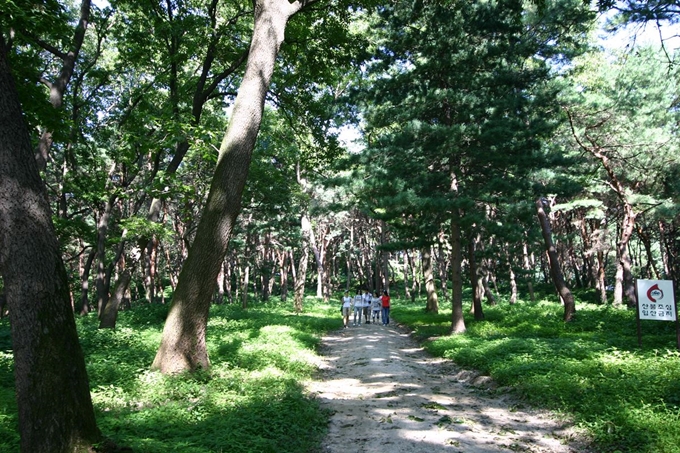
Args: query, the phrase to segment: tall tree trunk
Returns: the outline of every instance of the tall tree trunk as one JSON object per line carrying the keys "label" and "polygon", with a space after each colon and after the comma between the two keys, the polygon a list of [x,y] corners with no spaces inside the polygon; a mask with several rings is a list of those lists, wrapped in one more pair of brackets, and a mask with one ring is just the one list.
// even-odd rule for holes
{"label": "tall tree trunk", "polygon": [[[380,257],[382,276],[382,285],[383,289],[389,292],[390,290],[390,283],[389,260],[389,252],[380,249]],[[387,241],[387,223],[381,219],[380,222],[380,237],[381,245],[384,245]]]}
{"label": "tall tree trunk", "polygon": [[587,281],[587,286],[591,288],[595,287],[597,283],[597,272],[595,264],[596,251],[594,249],[593,239],[588,232],[588,221],[585,217],[585,210],[579,210],[579,229],[583,246],[581,253],[582,259],[584,263]]}
{"label": "tall tree trunk", "polygon": [[299,1],[290,4],[287,0],[254,0],[254,29],[244,76],[236,98],[231,118],[219,151],[218,160],[206,204],[199,222],[195,238],[181,272],[170,310],[163,331],[161,344],[152,365],[152,369],[158,369],[165,373],[175,373],[209,367],[210,363],[206,346],[206,331],[211,297],[220,264],[224,258],[236,219],[241,209],[241,198],[262,118],[265,100],[288,19],[306,4]]}
{"label": "tall tree trunk", "polygon": [[246,309],[248,306],[248,298],[250,279],[250,264],[247,262],[241,276],[242,277],[240,286],[241,290],[241,308]]}
{"label": "tall tree trunk", "polygon": [[509,277],[511,289],[511,295],[509,303],[512,305],[517,302],[518,290],[517,286],[516,277],[513,267],[513,261],[509,249],[509,245],[510,244],[506,243],[504,248],[509,270]]}
{"label": "tall tree trunk", "polygon": [[418,277],[418,271],[416,267],[416,263],[415,258],[410,254],[408,257],[411,274],[411,294],[412,294],[411,298],[413,302],[420,294],[420,280]]}
{"label": "tall tree trunk", "polygon": [[116,283],[115,288],[109,300],[100,316],[100,322],[99,327],[100,329],[107,328],[114,329],[116,325],[118,311],[125,297],[126,291],[131,279],[131,273],[130,269],[125,269]]}
{"label": "tall tree trunk", "polygon": [[109,220],[117,195],[111,195],[107,201],[97,225],[97,271],[96,280],[97,302],[97,308],[98,316],[100,316],[105,306],[108,302],[108,289],[109,287],[106,276],[106,242]]}
{"label": "tall tree trunk", "polygon": [[605,263],[604,252],[600,250],[597,252],[598,264],[598,286],[600,294],[600,301],[603,305],[607,303],[606,282]]}
{"label": "tall tree trunk", "polygon": [[215,303],[220,304],[224,303],[225,286],[224,283],[225,281],[224,262],[220,267],[217,280],[217,293],[215,297]]}
{"label": "tall tree trunk", "polygon": [[280,278],[280,288],[281,286],[280,295],[282,301],[286,301],[288,294],[288,270],[289,266],[288,253],[286,250],[282,250],[279,254]]}
{"label": "tall tree trunk", "polygon": [[80,277],[81,281],[81,301],[80,314],[84,315],[88,314],[90,310],[89,303],[89,277],[91,269],[92,264],[97,253],[97,249],[94,247],[92,247],[88,256]]}
{"label": "tall tree trunk", "polygon": [[651,239],[649,234],[647,230],[643,228],[640,224],[636,224],[636,230],[637,234],[644,246],[647,260],[647,277],[651,279],[661,279],[660,274],[657,268],[654,257],[653,258]]}
{"label": "tall tree trunk", "polygon": [[297,274],[294,285],[294,307],[296,312],[298,313],[302,312],[304,299],[305,285],[309,256],[309,237],[308,233],[311,229],[311,224],[305,214],[302,219],[302,235],[301,256],[299,261]]}
{"label": "tall tree trunk", "polygon": [[434,281],[432,263],[431,248],[430,246],[424,246],[421,250],[423,274],[424,276],[427,295],[426,311],[432,313],[438,313],[438,299],[436,286]]}
{"label": "tall tree trunk", "polygon": [[543,208],[543,201],[540,197],[536,202],[537,212],[546,249],[548,254],[550,269],[554,284],[564,304],[564,322],[570,322],[575,312],[575,302],[573,296],[565,282],[560,267],[557,252],[552,240],[552,234],[549,220]]}
{"label": "tall tree trunk", "polygon": [[470,280],[472,289],[473,297],[472,312],[476,321],[484,320],[484,317],[482,303],[482,298],[484,294],[483,279],[483,273],[476,257],[476,247],[480,239],[479,235],[473,235],[468,242],[468,256]]}
{"label": "tall tree trunk", "polygon": [[[74,35],[71,43],[71,47],[68,52],[59,52],[54,49],[47,49],[62,61],[59,76],[54,81],[50,82],[44,81],[50,91],[50,102],[55,109],[61,109],[65,93],[74,71],[76,62],[84,40],[89,23],[89,18],[91,6],[91,0],[82,0],[80,8],[80,14],[79,21],[74,31]],[[53,140],[53,131],[45,128],[41,133],[37,151],[35,156],[40,170],[45,170]]]}
{"label": "tall tree trunk", "polygon": [[[317,244],[316,237],[314,230],[308,218],[307,222],[309,223],[308,240],[315,259],[317,270],[317,284],[316,297],[320,298],[324,297],[323,287],[323,283],[325,279],[324,259],[323,250],[320,250]],[[322,242],[324,238],[320,238]]]}
{"label": "tall tree trunk", "polygon": [[462,252],[461,233],[458,213],[454,212],[451,221],[451,242],[452,248],[451,261],[452,283],[452,315],[451,334],[465,333],[466,329],[463,315],[462,296],[463,285],[462,274]]}
{"label": "tall tree trunk", "polygon": [[349,292],[351,288],[352,276],[352,252],[354,245],[354,223],[353,219],[350,219],[350,237],[346,252],[346,283],[345,290]]}
{"label": "tall tree trunk", "polygon": [[440,280],[440,284],[441,292],[444,298],[444,302],[448,302],[448,262],[445,251],[446,240],[444,231],[440,230],[438,237],[437,248],[438,252],[436,261]]}
{"label": "tall tree trunk", "polygon": [[409,300],[414,301],[413,293],[409,288],[408,276],[409,272],[409,256],[408,251],[405,251],[403,255],[403,267],[404,283],[405,297]]}
{"label": "tall tree trunk", "polygon": [[666,223],[663,219],[658,221],[659,237],[659,246],[662,258],[663,268],[663,275],[667,278],[672,275],[671,268],[671,261],[672,253],[671,248],[667,240],[667,230],[668,228]]}
{"label": "tall tree trunk", "polygon": [[144,280],[146,300],[151,303],[155,302],[156,294],[155,296],[156,277],[157,255],[159,243],[158,238],[153,234],[147,245],[144,263],[144,272],[145,276]]}
{"label": "tall tree trunk", "polygon": [[38,165],[34,156],[14,80],[7,59],[7,46],[0,32],[0,270],[9,307],[14,359],[15,391],[18,408],[18,423],[21,440],[20,448],[23,453],[43,453],[84,451],[102,437],[96,425],[83,353],[79,344],[73,312],[69,296],[68,279],[53,225],[45,186],[39,175]]}
{"label": "tall tree trunk", "polygon": [[484,296],[485,296],[489,305],[493,306],[497,305],[496,299],[489,285],[490,273],[486,266],[482,266],[482,287],[484,292]]}
{"label": "tall tree trunk", "polygon": [[526,279],[531,301],[534,302],[535,300],[535,296],[533,286],[533,276],[532,278],[533,267],[530,261],[528,251],[528,246],[526,241],[523,241],[523,268],[527,275]]}
{"label": "tall tree trunk", "polygon": [[625,296],[628,306],[636,306],[636,301],[632,279],[630,257],[628,251],[628,245],[634,231],[636,215],[633,210],[632,205],[624,201],[623,211],[624,211],[619,239],[617,243],[617,265],[614,300],[613,305],[622,305]]}

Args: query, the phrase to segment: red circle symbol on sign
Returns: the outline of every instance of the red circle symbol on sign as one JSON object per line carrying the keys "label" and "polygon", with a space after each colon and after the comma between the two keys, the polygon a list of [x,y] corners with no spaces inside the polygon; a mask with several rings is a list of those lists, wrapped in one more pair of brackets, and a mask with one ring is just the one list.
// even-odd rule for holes
{"label": "red circle symbol on sign", "polygon": [[659,288],[658,284],[654,285],[648,289],[647,294],[648,299],[653,302],[657,302],[657,300],[663,299],[663,291]]}

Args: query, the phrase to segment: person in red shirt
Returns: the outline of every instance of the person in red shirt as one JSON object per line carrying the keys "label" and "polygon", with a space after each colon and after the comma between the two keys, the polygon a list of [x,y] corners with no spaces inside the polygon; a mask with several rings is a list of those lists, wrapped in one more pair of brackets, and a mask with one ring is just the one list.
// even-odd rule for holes
{"label": "person in red shirt", "polygon": [[382,320],[383,326],[389,325],[390,300],[390,297],[387,291],[385,289],[381,298],[382,306]]}

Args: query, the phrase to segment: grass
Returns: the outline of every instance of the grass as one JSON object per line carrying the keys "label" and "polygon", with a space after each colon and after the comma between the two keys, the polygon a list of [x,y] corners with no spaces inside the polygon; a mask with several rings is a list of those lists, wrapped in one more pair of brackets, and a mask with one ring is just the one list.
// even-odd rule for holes
{"label": "grass", "polygon": [[[211,310],[208,332],[208,343],[212,367],[210,371],[188,376],[168,377],[148,370],[159,344],[167,306],[143,304],[120,314],[116,330],[98,330],[96,316],[78,318],[79,333],[85,354],[98,424],[104,435],[121,445],[143,453],[168,452],[196,453],[219,452],[316,452],[327,427],[329,414],[322,410],[315,399],[306,394],[302,382],[311,378],[315,370],[316,349],[323,333],[341,326],[335,303],[327,304],[309,298],[303,315],[292,314],[292,302],[256,304],[246,311],[236,306],[214,306]],[[0,322],[0,452],[19,452],[11,350],[8,321]]]}
{"label": "grass", "polygon": [[476,369],[493,377],[500,385],[512,387],[520,397],[535,406],[551,409],[570,417],[592,437],[595,452],[669,453],[680,452],[680,354],[677,350],[675,324],[670,322],[642,321],[643,347],[639,349],[634,311],[579,302],[574,321],[566,324],[561,321],[562,307],[558,304],[542,301],[534,303],[521,302],[514,305],[502,303],[494,307],[484,306],[486,319],[478,323],[466,315],[467,333],[450,337],[446,334],[450,326],[451,311],[444,309],[437,315],[425,314],[422,303],[414,304],[396,303],[392,311],[396,319],[410,326],[431,353],[452,359],[462,366]]}
{"label": "grass", "polygon": [[[292,314],[292,303],[253,304],[246,312],[236,306],[212,306],[208,334],[211,371],[188,376],[168,377],[148,370],[158,346],[167,306],[142,304],[120,314],[117,330],[98,330],[96,317],[77,318],[80,337],[85,352],[98,423],[103,433],[120,445],[131,447],[136,452],[259,452],[318,452],[330,415],[320,408],[317,401],[305,393],[302,382],[312,377],[317,346],[323,333],[341,326],[336,300],[327,305],[310,297],[303,315]],[[400,322],[409,326],[430,352],[492,376],[500,385],[510,387],[528,403],[569,416],[592,437],[595,452],[680,453],[680,355],[676,348],[674,323],[647,321],[642,322],[643,348],[638,347],[634,312],[583,302],[588,297],[581,297],[573,323],[562,323],[562,306],[546,301],[484,306],[486,321],[476,322],[466,313],[466,334],[447,336],[451,317],[450,308],[444,307],[438,315],[424,313],[425,300],[412,303],[394,297],[392,315]],[[0,322],[0,452],[19,452],[17,435],[9,326],[6,319]]]}

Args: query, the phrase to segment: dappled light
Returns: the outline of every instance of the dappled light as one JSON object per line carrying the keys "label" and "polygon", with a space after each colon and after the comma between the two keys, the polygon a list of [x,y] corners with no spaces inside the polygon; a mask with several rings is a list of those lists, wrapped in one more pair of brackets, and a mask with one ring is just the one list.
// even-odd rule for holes
{"label": "dappled light", "polygon": [[466,372],[449,361],[429,357],[403,329],[373,325],[363,325],[324,336],[324,362],[322,381],[312,382],[309,387],[332,413],[329,435],[323,445],[328,451],[342,451],[349,444],[358,451],[423,452],[453,451],[489,452],[504,448],[513,449],[540,448],[553,452],[570,452],[568,441],[573,434],[568,427],[547,415],[521,408],[521,403],[504,392],[496,394],[494,385],[478,373]]}

